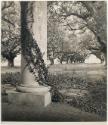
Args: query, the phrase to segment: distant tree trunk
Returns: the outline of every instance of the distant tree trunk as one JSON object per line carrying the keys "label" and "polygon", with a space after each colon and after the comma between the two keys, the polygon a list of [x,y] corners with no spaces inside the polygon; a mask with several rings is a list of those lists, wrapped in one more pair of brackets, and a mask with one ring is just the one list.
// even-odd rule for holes
{"label": "distant tree trunk", "polygon": [[107,66],[107,49],[106,45],[103,49],[104,59],[104,65]]}
{"label": "distant tree trunk", "polygon": [[50,59],[51,65],[54,65],[54,59],[52,58]]}
{"label": "distant tree trunk", "polygon": [[51,63],[51,65],[54,65],[54,50],[53,50],[49,58],[49,59]]}
{"label": "distant tree trunk", "polygon": [[54,58],[53,57],[49,57],[49,59],[51,63],[51,65],[54,65]]}
{"label": "distant tree trunk", "polygon": [[104,62],[103,62],[106,67],[107,65],[107,55],[108,54],[104,53]]}
{"label": "distant tree trunk", "polygon": [[12,59],[7,59],[8,61],[8,67],[14,67],[14,58],[10,58]]}
{"label": "distant tree trunk", "polygon": [[101,50],[102,54],[103,52],[104,60],[104,65],[107,65],[107,44],[106,44],[103,42],[102,41],[100,37],[98,36],[97,35],[97,39],[100,44],[102,49]]}

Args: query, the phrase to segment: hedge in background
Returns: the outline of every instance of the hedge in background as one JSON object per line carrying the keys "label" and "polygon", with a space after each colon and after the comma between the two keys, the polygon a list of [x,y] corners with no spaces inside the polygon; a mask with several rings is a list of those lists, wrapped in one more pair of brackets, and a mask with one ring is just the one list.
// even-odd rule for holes
{"label": "hedge in background", "polygon": [[2,73],[1,76],[1,83],[4,84],[10,84],[15,86],[20,83],[21,79],[21,74],[18,72],[14,73],[10,72],[12,73]]}

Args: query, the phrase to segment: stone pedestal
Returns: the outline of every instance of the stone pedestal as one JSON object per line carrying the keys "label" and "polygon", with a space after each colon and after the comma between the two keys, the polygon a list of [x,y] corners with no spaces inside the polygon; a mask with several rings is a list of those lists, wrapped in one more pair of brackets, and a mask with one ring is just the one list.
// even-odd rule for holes
{"label": "stone pedestal", "polygon": [[[27,106],[32,105],[38,107],[45,107],[51,103],[51,96],[48,88],[46,88],[42,87],[42,88],[33,89],[35,90],[35,92],[22,92],[14,91],[14,90],[9,92],[8,90],[8,102],[11,103],[15,104],[16,105],[29,105]],[[27,89],[25,88],[23,88],[22,91]],[[26,90],[28,91],[28,89]]]}
{"label": "stone pedestal", "polygon": [[39,107],[45,107],[51,103],[51,100],[50,87],[38,86],[39,87],[35,86],[35,84],[32,86],[33,85],[29,86],[31,85],[27,86],[29,85],[26,86],[22,84],[18,86],[17,85],[16,90],[11,90],[7,92],[8,94],[8,102],[11,103],[15,104],[16,105],[31,105]]}

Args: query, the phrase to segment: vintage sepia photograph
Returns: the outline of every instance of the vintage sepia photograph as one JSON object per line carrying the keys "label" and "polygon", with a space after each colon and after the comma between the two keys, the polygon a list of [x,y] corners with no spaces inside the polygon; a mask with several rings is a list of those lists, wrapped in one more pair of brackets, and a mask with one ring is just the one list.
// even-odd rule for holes
{"label": "vintage sepia photograph", "polygon": [[1,4],[1,118],[2,122],[71,122],[107,122],[107,1],[2,1]]}

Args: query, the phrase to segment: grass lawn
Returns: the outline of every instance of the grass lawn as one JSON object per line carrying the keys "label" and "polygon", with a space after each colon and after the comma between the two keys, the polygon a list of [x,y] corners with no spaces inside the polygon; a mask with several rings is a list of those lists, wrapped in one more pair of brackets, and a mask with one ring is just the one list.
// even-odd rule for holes
{"label": "grass lawn", "polygon": [[16,72],[20,72],[20,67],[11,67],[13,68],[9,67],[3,66],[1,68],[1,73],[5,73],[10,72],[15,73]]}

